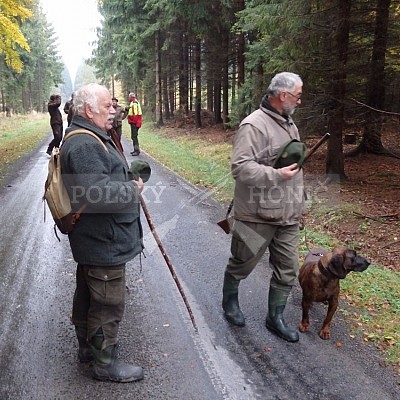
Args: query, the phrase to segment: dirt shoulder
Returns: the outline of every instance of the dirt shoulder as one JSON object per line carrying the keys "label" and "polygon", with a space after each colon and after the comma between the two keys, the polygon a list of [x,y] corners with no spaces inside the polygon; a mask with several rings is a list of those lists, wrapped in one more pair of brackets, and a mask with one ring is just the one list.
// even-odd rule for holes
{"label": "dirt shoulder", "polygon": [[[306,224],[316,230],[324,230],[343,244],[348,244],[367,255],[373,262],[400,273],[400,159],[388,156],[382,156],[369,154],[345,159],[345,172],[348,180],[343,182],[336,188],[339,202],[335,206],[337,213],[342,213],[334,218],[328,213],[315,218],[310,211],[306,216]],[[321,151],[313,157],[312,162],[305,167],[306,175],[323,173],[325,169],[325,152]],[[400,142],[398,134],[392,134],[388,132],[382,138],[386,148],[393,151],[400,151]],[[317,139],[307,139],[306,143],[308,147]],[[355,146],[346,145],[345,151],[349,150]]]}

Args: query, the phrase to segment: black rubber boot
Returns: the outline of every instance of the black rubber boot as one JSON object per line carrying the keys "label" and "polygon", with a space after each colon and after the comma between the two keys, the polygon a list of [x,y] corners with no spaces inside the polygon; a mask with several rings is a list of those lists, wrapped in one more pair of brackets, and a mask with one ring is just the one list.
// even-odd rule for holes
{"label": "black rubber boot", "polygon": [[238,293],[238,289],[240,280],[236,280],[233,276],[226,272],[225,273],[224,277],[223,290],[223,294],[222,307],[224,311],[224,315],[227,321],[237,326],[245,326],[245,319],[243,314],[239,306]]}
{"label": "black rubber boot", "polygon": [[78,353],[78,358],[81,363],[87,363],[92,361],[93,357],[91,349],[88,343],[87,342],[86,334],[87,332],[85,328],[79,326],[75,326],[75,330],[78,341],[79,346]]}
{"label": "black rubber boot", "polygon": [[279,288],[274,287],[270,286],[269,292],[268,307],[268,314],[266,320],[266,326],[269,330],[273,332],[283,339],[289,342],[297,342],[299,339],[299,335],[297,331],[288,327],[284,321],[283,314],[291,288],[290,286]]}
{"label": "black rubber boot", "polygon": [[97,333],[93,339],[91,347],[93,355],[94,361],[92,373],[93,378],[98,380],[124,383],[128,382],[137,381],[143,379],[144,375],[142,367],[126,363],[122,361],[118,360],[116,352],[116,345],[109,346],[102,350],[103,336],[101,333]]}
{"label": "black rubber boot", "polygon": [[140,150],[139,146],[135,145],[134,147],[134,151],[130,153],[133,156],[138,156],[140,154]]}

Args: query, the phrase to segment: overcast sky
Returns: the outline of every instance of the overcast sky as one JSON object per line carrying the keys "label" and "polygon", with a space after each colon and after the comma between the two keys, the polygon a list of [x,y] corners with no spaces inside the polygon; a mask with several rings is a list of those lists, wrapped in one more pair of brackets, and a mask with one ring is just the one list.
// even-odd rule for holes
{"label": "overcast sky", "polygon": [[82,60],[91,56],[91,47],[89,43],[97,39],[95,31],[96,27],[100,26],[100,15],[97,10],[97,4],[96,0],[40,0],[43,11],[46,15],[48,23],[51,23],[58,37],[58,44],[59,52],[63,59],[70,73],[72,81],[74,81],[77,70]]}

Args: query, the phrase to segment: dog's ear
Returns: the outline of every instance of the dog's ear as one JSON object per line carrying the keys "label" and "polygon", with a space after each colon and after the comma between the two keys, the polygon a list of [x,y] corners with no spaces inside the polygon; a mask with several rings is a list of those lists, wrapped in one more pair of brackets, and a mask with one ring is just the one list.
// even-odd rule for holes
{"label": "dog's ear", "polygon": [[348,272],[345,267],[345,256],[342,254],[334,254],[331,258],[328,265],[328,270],[339,279],[344,279],[346,276]]}

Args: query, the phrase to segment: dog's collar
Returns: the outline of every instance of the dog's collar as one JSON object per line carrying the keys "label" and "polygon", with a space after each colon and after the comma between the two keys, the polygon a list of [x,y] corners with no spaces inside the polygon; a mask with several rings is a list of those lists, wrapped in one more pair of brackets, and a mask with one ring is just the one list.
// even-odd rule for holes
{"label": "dog's collar", "polygon": [[322,264],[321,259],[318,262],[317,267],[318,265],[319,270],[322,274],[328,278],[332,278],[333,277],[337,279],[340,279],[337,275],[327,268]]}

